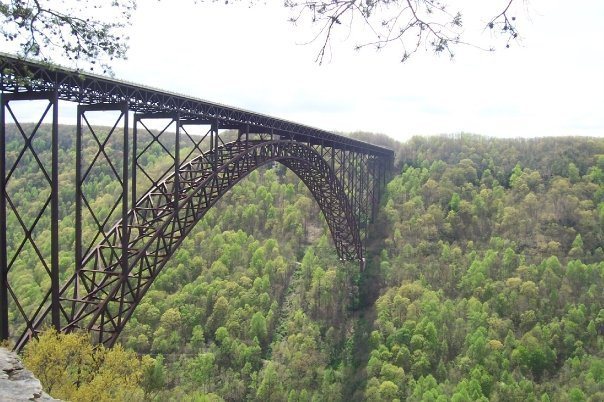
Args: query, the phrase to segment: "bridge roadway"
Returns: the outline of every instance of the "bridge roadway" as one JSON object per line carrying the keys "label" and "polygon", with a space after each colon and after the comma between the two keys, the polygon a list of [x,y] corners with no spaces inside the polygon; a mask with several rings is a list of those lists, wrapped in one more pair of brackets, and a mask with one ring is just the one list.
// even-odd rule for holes
{"label": "bridge roadway", "polygon": [[[51,65],[45,65],[0,54],[0,313],[0,339],[12,338],[18,351],[45,325],[51,325],[61,331],[85,329],[94,333],[97,342],[112,346],[137,305],[186,235],[222,195],[253,170],[268,163],[281,163],[300,177],[315,198],[328,224],[336,250],[341,259],[364,262],[364,243],[368,226],[374,218],[394,156],[392,150],[293,122],[177,94]],[[77,102],[75,188],[75,270],[64,283],[60,283],[58,234],[59,208],[59,101]],[[26,224],[12,198],[10,182],[19,168],[19,159],[26,154],[32,156],[47,179],[40,191],[47,190],[50,195],[31,224]],[[25,309],[19,292],[11,286],[11,271],[26,245],[33,247],[51,279],[37,310]],[[122,190],[109,214],[101,217],[91,206],[87,185],[94,182],[92,171],[102,165],[108,167]],[[31,127],[20,123],[12,105],[35,100],[46,101],[46,106],[38,122]],[[51,119],[50,161],[41,160],[33,144],[40,125]],[[19,158],[7,160],[5,152],[8,127],[19,131],[23,140]],[[169,168],[159,173],[144,163],[153,146],[172,162]],[[98,112],[109,112],[119,117],[105,135],[89,121]],[[51,250],[44,255],[42,243],[49,240],[35,235],[41,217],[49,217]],[[20,244],[7,244],[7,231],[21,232],[23,239]],[[95,158],[84,158],[82,143],[96,144]],[[20,226],[7,227],[7,212],[19,218]],[[148,129],[148,121],[161,122],[166,127],[160,131]],[[87,222],[94,222],[94,235],[87,237],[83,230]],[[189,135],[190,127],[201,128],[201,136]],[[13,320],[9,320],[9,307],[15,312]],[[121,153],[112,148],[118,143]]]}
{"label": "bridge roadway", "polygon": [[56,90],[59,99],[82,104],[110,104],[127,103],[130,111],[142,113],[154,113],[179,112],[181,119],[205,119],[209,121],[216,118],[220,123],[220,128],[229,129],[243,129],[248,125],[251,132],[273,133],[290,137],[297,141],[306,142],[316,145],[369,153],[393,160],[394,155],[392,150],[305,125],[241,109],[136,84],[52,65],[45,65],[17,58],[0,52],[0,91],[11,93],[52,92]]}

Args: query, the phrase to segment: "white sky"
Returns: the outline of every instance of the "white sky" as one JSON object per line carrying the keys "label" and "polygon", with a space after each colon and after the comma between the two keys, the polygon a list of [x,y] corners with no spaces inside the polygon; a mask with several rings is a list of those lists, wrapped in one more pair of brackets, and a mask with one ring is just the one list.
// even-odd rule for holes
{"label": "white sky", "polygon": [[[330,130],[381,132],[401,140],[415,134],[426,135],[464,131],[493,136],[530,136],[571,135],[604,136],[604,0],[586,0],[575,3],[559,0],[517,0],[522,7],[521,24],[522,44],[491,53],[469,48],[459,48],[454,61],[445,56],[436,56],[430,52],[418,53],[406,63],[400,64],[400,48],[394,47],[378,52],[369,48],[357,52],[353,50],[357,38],[336,38],[331,55],[322,66],[314,62],[319,44],[300,45],[313,37],[308,27],[296,27],[286,21],[289,15],[278,0],[272,5],[258,4],[251,8],[244,5],[196,4],[191,0],[139,0],[139,7],[132,19],[129,59],[115,63],[114,72],[118,78],[284,118]],[[490,34],[482,32],[486,19],[500,9],[502,1],[456,0],[455,4],[468,5],[464,15],[468,34],[478,42],[489,44]]]}

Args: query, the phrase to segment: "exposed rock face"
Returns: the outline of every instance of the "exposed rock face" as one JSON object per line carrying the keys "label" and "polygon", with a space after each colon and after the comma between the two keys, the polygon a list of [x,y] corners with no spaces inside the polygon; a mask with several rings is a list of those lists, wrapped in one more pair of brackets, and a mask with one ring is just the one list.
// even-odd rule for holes
{"label": "exposed rock face", "polygon": [[25,369],[22,363],[17,355],[4,348],[0,348],[0,402],[33,401],[59,401],[52,398],[43,391],[40,381],[29,371]]}

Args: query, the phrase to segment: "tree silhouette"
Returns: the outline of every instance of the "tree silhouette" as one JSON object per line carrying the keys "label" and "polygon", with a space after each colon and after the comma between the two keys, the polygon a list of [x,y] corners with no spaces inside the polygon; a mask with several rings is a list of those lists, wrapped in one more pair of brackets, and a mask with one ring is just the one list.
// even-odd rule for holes
{"label": "tree silhouette", "polygon": [[85,67],[93,71],[98,70],[97,65],[104,72],[111,72],[110,62],[116,58],[124,58],[128,47],[128,37],[124,35],[124,31],[136,6],[136,0],[113,0],[109,2],[101,0],[60,1],[52,0],[0,0],[0,33],[7,41],[17,45],[22,56],[38,58],[46,62],[59,59],[66,59],[78,68]]}
{"label": "tree silhouette", "polygon": [[[437,54],[444,53],[453,58],[456,45],[468,45],[478,47],[470,42],[466,42],[463,36],[463,10],[454,8],[454,2],[445,0],[314,0],[297,2],[293,0],[286,0],[285,5],[297,12],[291,21],[296,22],[308,18],[320,28],[313,40],[322,43],[316,59],[319,63],[323,62],[336,29],[352,29],[355,19],[360,19],[370,33],[367,40],[356,45],[356,49],[367,47],[374,47],[380,49],[392,43],[398,43],[402,48],[401,62],[405,61],[420,49],[431,49]],[[502,35],[507,42],[506,46],[518,37],[516,17],[510,14],[514,0],[508,0],[504,8],[489,19],[486,28]]]}

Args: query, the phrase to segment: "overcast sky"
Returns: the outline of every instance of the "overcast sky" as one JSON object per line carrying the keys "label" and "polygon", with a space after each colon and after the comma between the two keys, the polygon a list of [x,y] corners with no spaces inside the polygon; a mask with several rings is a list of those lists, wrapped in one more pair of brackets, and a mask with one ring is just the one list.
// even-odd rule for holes
{"label": "overcast sky", "polygon": [[[255,111],[334,131],[367,131],[384,133],[400,140],[415,135],[466,132],[505,137],[524,136],[577,135],[604,136],[604,0],[583,0],[579,4],[560,0],[519,0],[522,43],[490,53],[470,48],[459,48],[454,61],[429,53],[419,53],[404,64],[399,63],[401,50],[397,47],[378,52],[372,49],[353,51],[358,37],[337,37],[331,52],[322,66],[314,62],[319,44],[302,45],[314,36],[308,27],[295,27],[287,21],[288,13],[277,0],[273,6],[259,4],[251,8],[242,5],[196,4],[191,0],[141,0],[132,21],[129,59],[115,63],[114,72],[118,78]],[[489,44],[490,36],[483,32],[484,23],[505,1],[456,0],[456,4],[469,5],[464,14],[467,34],[477,42]],[[476,10],[476,3],[489,3],[487,8]]]}

